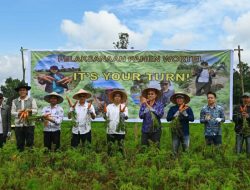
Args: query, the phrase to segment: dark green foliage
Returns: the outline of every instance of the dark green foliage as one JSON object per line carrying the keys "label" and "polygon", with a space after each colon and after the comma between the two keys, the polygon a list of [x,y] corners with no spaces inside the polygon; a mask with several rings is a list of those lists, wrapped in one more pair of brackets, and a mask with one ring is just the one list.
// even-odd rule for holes
{"label": "dark green foliage", "polygon": [[13,79],[10,77],[5,80],[5,85],[1,85],[1,90],[3,93],[4,97],[8,98],[7,102],[6,103],[11,106],[12,100],[18,97],[18,92],[15,91],[15,89],[21,81],[18,79]]}

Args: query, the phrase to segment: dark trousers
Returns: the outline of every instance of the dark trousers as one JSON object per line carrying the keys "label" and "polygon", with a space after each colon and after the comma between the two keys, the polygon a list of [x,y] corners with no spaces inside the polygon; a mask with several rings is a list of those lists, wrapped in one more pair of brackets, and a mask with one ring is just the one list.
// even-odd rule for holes
{"label": "dark trousers", "polygon": [[206,144],[207,145],[212,145],[213,144],[217,146],[217,145],[221,145],[222,143],[222,136],[220,135],[217,135],[213,136],[205,136]]}
{"label": "dark trousers", "polygon": [[201,96],[203,94],[202,91],[203,89],[204,91],[205,96],[211,89],[211,83],[210,82],[204,83],[206,82],[197,82],[196,85],[196,96]]}
{"label": "dark trousers", "polygon": [[250,154],[250,136],[246,137],[243,136],[245,135],[240,134],[236,134],[236,152],[237,154],[242,152],[244,142],[245,140],[246,148],[246,152],[249,156]]}
{"label": "dark trousers", "polygon": [[34,144],[34,126],[26,126],[24,127],[15,127],[15,134],[16,138],[17,148],[19,151],[23,151],[26,144],[27,147],[32,147]]}
{"label": "dark trousers", "polygon": [[107,138],[108,150],[108,155],[112,155],[112,146],[117,142],[118,142],[119,150],[124,156],[124,144],[125,134],[107,134]]}
{"label": "dark trousers", "polygon": [[161,133],[162,133],[161,129],[159,129],[155,132],[150,133],[146,133],[142,132],[141,140],[141,144],[144,145],[149,146],[151,140],[154,143],[156,143],[158,148],[160,147],[160,143]]}
{"label": "dark trousers", "polygon": [[0,148],[2,148],[4,143],[6,142],[6,137],[2,134],[0,134]]}
{"label": "dark trousers", "polygon": [[55,144],[55,150],[59,149],[60,147],[60,130],[56,130],[58,131],[50,132],[44,131],[44,147],[48,148],[50,151],[52,148],[52,143]]}
{"label": "dark trousers", "polygon": [[91,144],[91,138],[92,140],[91,131],[87,132],[89,133],[83,134],[72,134],[71,142],[71,146],[73,147],[77,147],[79,144],[81,140],[82,144],[83,145],[84,145],[86,141],[90,144]]}

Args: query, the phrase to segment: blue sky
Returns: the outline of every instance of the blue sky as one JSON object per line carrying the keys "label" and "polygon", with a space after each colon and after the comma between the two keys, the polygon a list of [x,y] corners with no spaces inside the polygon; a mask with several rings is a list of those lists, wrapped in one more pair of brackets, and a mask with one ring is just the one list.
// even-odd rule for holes
{"label": "blue sky", "polygon": [[[246,62],[250,62],[250,24],[250,5],[249,0],[171,0],[124,0],[122,1],[114,0],[37,0],[14,0],[10,1],[2,1],[0,8],[0,63],[1,67],[0,76],[0,85],[8,77],[21,78],[21,67],[20,46],[29,49],[69,49],[73,50],[88,49],[113,49],[113,41],[117,41],[119,32],[128,32],[130,35],[130,46],[139,49],[194,50],[201,49],[235,49],[239,43],[244,49],[242,56],[242,60]],[[235,54],[235,60],[237,60],[237,54]]]}

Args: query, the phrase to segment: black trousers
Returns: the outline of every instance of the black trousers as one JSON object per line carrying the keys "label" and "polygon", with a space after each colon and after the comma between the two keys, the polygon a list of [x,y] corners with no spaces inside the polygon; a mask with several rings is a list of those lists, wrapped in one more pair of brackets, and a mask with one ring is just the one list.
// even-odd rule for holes
{"label": "black trousers", "polygon": [[22,127],[15,127],[15,134],[16,138],[17,148],[19,151],[23,151],[25,146],[30,147],[32,147],[34,144],[34,126],[26,126]]}
{"label": "black trousers", "polygon": [[77,147],[79,144],[81,140],[82,144],[83,145],[84,145],[86,141],[90,144],[91,144],[91,138],[92,140],[91,131],[87,132],[89,133],[83,134],[72,134],[71,142],[71,146],[73,147]]}
{"label": "black trousers", "polygon": [[55,144],[55,150],[59,149],[60,147],[60,130],[56,130],[58,131],[50,132],[44,131],[44,147],[47,147],[50,151],[52,148],[52,143]]}
{"label": "black trousers", "polygon": [[2,134],[0,134],[0,148],[2,148],[4,143],[6,142],[6,137]]}
{"label": "black trousers", "polygon": [[108,150],[108,155],[112,155],[112,146],[117,142],[118,142],[119,150],[124,156],[124,144],[125,134],[107,134],[107,138]]}
{"label": "black trousers", "polygon": [[161,129],[159,129],[155,132],[147,133],[142,132],[141,139],[141,144],[144,145],[149,146],[150,143],[149,142],[151,141],[157,144],[158,148],[160,147],[160,143],[161,133],[162,133]]}

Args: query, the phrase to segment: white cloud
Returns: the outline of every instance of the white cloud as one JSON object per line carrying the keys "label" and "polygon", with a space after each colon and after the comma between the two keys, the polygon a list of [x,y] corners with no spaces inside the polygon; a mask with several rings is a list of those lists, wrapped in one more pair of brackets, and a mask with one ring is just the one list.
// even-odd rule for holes
{"label": "white cloud", "polygon": [[151,34],[148,30],[141,33],[133,31],[123,24],[121,22],[115,15],[106,11],[101,11],[97,13],[91,12],[85,12],[81,23],[76,23],[70,20],[63,20],[61,24],[61,29],[67,36],[70,42],[67,44],[67,48],[73,48],[78,47],[77,48],[100,49],[113,49],[113,42],[118,41],[118,33],[123,32],[127,32],[130,36],[129,38],[131,42],[130,47],[135,47],[138,49],[142,49],[147,47],[147,44]]}
{"label": "white cloud", "polygon": [[197,41],[202,38],[197,34],[198,35],[196,35],[192,33],[177,33],[172,36],[173,37],[163,39],[163,43],[165,47],[169,47],[176,49],[185,49],[189,46],[196,41]]}
{"label": "white cloud", "polygon": [[[249,36],[250,32],[250,25],[247,23],[250,23],[250,11],[243,14],[236,19],[233,20],[233,19],[229,17],[225,17],[223,24],[223,28],[226,34],[225,36],[221,36],[220,39],[222,46],[227,47],[231,47],[235,48],[239,45],[245,50],[241,52],[242,56],[242,61],[244,62],[248,62],[250,65],[250,40]],[[239,57],[235,56],[235,62],[238,63],[238,58]]]}
{"label": "white cloud", "polygon": [[0,72],[0,85],[4,84],[5,80],[10,77],[12,77],[14,79],[19,78],[17,79],[22,79],[22,70],[21,59],[20,55],[1,55],[0,58],[0,63],[1,67]]}

